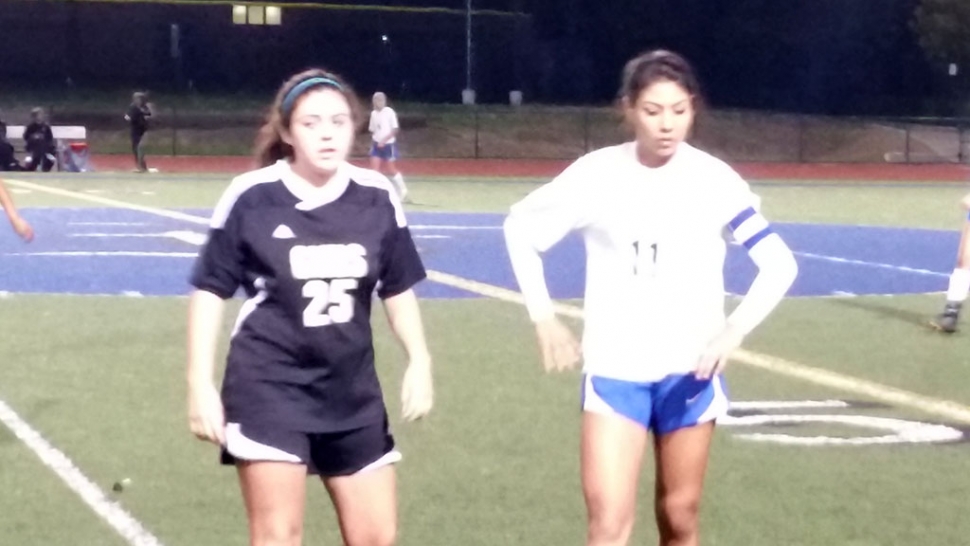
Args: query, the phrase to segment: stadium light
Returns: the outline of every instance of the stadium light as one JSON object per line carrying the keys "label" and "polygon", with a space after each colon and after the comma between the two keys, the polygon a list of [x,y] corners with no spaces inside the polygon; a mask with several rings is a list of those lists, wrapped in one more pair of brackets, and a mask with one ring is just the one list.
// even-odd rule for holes
{"label": "stadium light", "polygon": [[265,22],[264,14],[265,16],[264,6],[259,6],[249,5],[248,8],[248,23],[252,25],[263,25]]}
{"label": "stadium light", "polygon": [[247,6],[243,5],[234,5],[232,12],[232,19],[233,23],[239,25],[243,25],[247,24]]}
{"label": "stadium light", "polygon": [[265,9],[265,19],[267,25],[282,25],[282,11],[281,7],[277,6],[267,6]]}

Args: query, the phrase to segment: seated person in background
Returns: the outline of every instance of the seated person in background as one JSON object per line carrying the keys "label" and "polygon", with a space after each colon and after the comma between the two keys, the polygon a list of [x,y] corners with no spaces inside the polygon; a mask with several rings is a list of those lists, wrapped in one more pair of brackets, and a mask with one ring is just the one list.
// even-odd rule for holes
{"label": "seated person in background", "polygon": [[40,166],[44,172],[49,172],[54,165],[56,148],[51,127],[46,121],[43,109],[38,107],[31,110],[31,122],[25,129],[23,138],[27,155],[25,170],[35,172]]}
{"label": "seated person in background", "polygon": [[15,150],[12,144],[7,140],[6,133],[7,125],[4,121],[2,111],[0,111],[0,171],[16,171],[21,170],[20,165],[15,156]]}
{"label": "seated person in background", "polygon": [[23,169],[16,158],[14,146],[5,138],[5,133],[0,133],[0,171],[19,171]]}

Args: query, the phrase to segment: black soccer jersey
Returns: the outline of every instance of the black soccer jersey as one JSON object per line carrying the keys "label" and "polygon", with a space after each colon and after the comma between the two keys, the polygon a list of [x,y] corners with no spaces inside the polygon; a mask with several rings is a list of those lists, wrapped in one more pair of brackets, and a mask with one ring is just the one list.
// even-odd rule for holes
{"label": "black soccer jersey", "polygon": [[234,180],[214,210],[208,240],[196,262],[190,284],[228,299],[242,286],[248,298],[241,308],[231,339],[223,393],[227,422],[252,423],[308,432],[329,432],[358,428],[384,419],[385,410],[375,369],[370,316],[372,294],[387,298],[406,291],[426,276],[400,205],[388,180],[378,173],[344,164],[327,184],[318,189],[294,175],[286,161],[242,175]]}

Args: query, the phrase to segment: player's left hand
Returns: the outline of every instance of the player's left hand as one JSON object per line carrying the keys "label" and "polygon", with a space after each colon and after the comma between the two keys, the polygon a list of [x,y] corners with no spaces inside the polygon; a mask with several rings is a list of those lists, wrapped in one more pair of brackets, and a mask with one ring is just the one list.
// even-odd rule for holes
{"label": "player's left hand", "polygon": [[405,421],[413,421],[421,418],[429,413],[433,405],[433,392],[432,367],[430,359],[424,359],[418,360],[412,359],[405,372],[402,384],[401,400],[402,404],[402,415]]}
{"label": "player's left hand", "polygon": [[719,334],[710,341],[701,357],[695,370],[695,378],[702,380],[707,380],[722,372],[726,367],[730,354],[742,344],[744,335],[734,327],[726,325]]}
{"label": "player's left hand", "polygon": [[31,242],[34,238],[34,231],[28,222],[19,216],[17,216],[11,219],[11,224],[15,232],[26,242]]}

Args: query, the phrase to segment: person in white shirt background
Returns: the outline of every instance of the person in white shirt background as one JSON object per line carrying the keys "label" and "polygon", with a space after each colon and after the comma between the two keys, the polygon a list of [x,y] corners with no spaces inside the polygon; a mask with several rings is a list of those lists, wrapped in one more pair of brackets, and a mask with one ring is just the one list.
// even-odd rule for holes
{"label": "person in white shirt background", "polygon": [[[729,355],[784,297],[798,273],[791,251],[759,212],[759,200],[729,165],[686,143],[701,95],[692,67],[680,55],[659,49],[632,59],[625,67],[620,95],[626,121],[635,132],[636,141],[595,151],[574,162],[560,175],[513,206],[504,227],[512,265],[535,327],[546,371],[565,370],[584,360],[581,443],[581,475],[588,516],[588,546],[627,544],[635,519],[638,476],[651,431],[656,464],[656,517],[661,546],[696,546],[699,542],[698,513],[715,420],[729,408],[721,375]],[[568,327],[556,318],[544,277],[541,254],[573,231],[585,237],[587,274],[584,303],[585,328],[581,347]],[[760,270],[747,295],[729,316],[725,317],[723,271],[727,236],[743,246]]]}
{"label": "person in white shirt background", "polygon": [[397,146],[397,137],[399,133],[399,121],[396,113],[387,103],[387,96],[382,92],[376,92],[371,99],[373,108],[370,115],[369,131],[372,135],[372,144],[370,152],[370,163],[371,169],[387,175],[393,182],[401,201],[406,201],[407,189],[403,176],[398,169],[396,163],[399,156]]}

